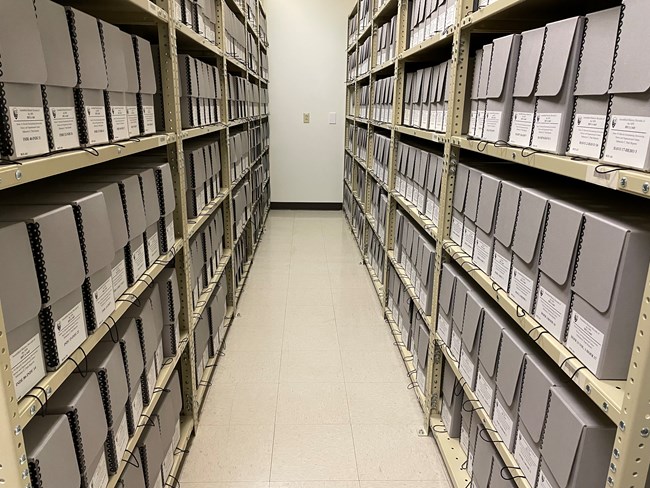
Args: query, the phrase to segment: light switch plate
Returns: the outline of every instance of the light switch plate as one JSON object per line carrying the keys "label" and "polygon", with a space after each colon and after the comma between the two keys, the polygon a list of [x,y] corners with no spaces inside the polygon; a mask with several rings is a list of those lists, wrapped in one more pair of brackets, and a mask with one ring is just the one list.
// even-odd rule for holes
{"label": "light switch plate", "polygon": [[305,124],[309,124],[310,122],[310,113],[303,113],[303,123]]}
{"label": "light switch plate", "polygon": [[334,125],[336,124],[336,112],[330,112],[329,115],[329,124]]}

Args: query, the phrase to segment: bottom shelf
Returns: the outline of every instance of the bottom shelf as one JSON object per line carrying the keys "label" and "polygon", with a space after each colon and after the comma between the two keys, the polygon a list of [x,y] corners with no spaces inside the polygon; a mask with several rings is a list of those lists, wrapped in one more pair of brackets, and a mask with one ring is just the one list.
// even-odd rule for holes
{"label": "bottom shelf", "polygon": [[430,419],[430,427],[434,438],[437,444],[443,460],[451,483],[454,488],[464,488],[468,487],[471,479],[466,469],[467,456],[463,451],[460,445],[459,439],[449,437],[440,416],[433,414]]}

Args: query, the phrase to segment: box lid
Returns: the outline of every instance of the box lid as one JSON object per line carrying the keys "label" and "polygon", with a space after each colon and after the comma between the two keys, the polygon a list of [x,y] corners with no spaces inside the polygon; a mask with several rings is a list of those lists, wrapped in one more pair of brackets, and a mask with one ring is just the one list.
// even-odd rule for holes
{"label": "box lid", "polygon": [[[104,58],[97,19],[85,13],[71,7],[66,7],[72,38],[79,79],[77,84],[80,88],[101,90],[105,90],[108,85],[108,81],[105,64],[102,62]],[[100,62],[98,66],[98,59]]]}
{"label": "box lid", "polygon": [[100,35],[108,79],[108,90],[114,92],[126,92],[128,88],[128,84],[123,43],[120,29],[102,20],[98,20]]}
{"label": "box lid", "polygon": [[547,55],[542,56],[538,85],[536,91],[536,97],[553,97],[558,95],[565,83],[574,83],[573,79],[568,79],[568,67],[572,52],[577,42],[580,42],[585,17],[574,17],[547,24],[544,51]]}
{"label": "box lid", "polygon": [[463,164],[458,164],[457,167],[453,201],[453,208],[461,213],[464,211],[469,175],[469,167]]}
{"label": "box lid", "polygon": [[524,369],[524,360],[529,349],[520,336],[510,329],[505,328],[502,333],[502,342],[497,373],[497,386],[508,406],[513,408],[513,404],[518,389],[521,385]]}
{"label": "box lid", "polygon": [[161,425],[159,416],[154,413],[148,420],[138,444],[140,450],[140,454],[143,459],[146,459],[146,463],[143,463],[143,470],[145,475],[145,479],[149,479],[149,486],[153,486],[158,478],[161,477],[161,468],[165,453],[163,449],[163,444],[161,436]]}
{"label": "box lid", "polygon": [[621,13],[621,6],[592,13],[586,16],[587,21],[585,27],[577,81],[575,89],[575,96],[582,96],[595,95],[602,96],[608,93],[617,39],[619,22]]}
{"label": "box lid", "polygon": [[528,188],[522,188],[521,194],[516,228],[513,243],[513,250],[522,260],[528,264],[532,264],[532,260],[536,257],[536,251],[538,242],[543,238],[544,227],[548,205],[548,200],[545,194],[534,189]]}
{"label": "box lid", "polygon": [[139,92],[146,94],[156,94],[156,83],[154,71],[154,63],[151,45],[148,41],[138,36],[134,35],[132,37],[136,55],[136,66],[138,71],[139,85]]}
{"label": "box lid", "polygon": [[479,356],[481,363],[490,377],[494,377],[496,370],[497,362],[502,340],[502,333],[507,327],[507,318],[503,316],[502,312],[494,307],[489,306],[484,308],[484,315]]}
{"label": "box lid", "polygon": [[471,92],[470,96],[471,100],[477,100],[478,98],[481,76],[482,59],[483,55],[483,48],[477,50],[473,62],[474,62],[473,77]]}
{"label": "box lid", "polygon": [[127,87],[126,92],[132,94],[137,93],[139,89],[138,76],[134,48],[131,35],[121,31],[120,30],[119,35],[121,39],[124,59],[127,83]]}
{"label": "box lid", "polygon": [[116,423],[124,409],[129,396],[129,391],[123,358],[120,346],[111,342],[99,342],[88,356],[87,363],[88,370],[98,374],[98,378],[101,378],[100,371],[104,374],[108,384],[103,384],[101,379],[99,383],[104,400],[104,408],[107,418],[112,418],[112,422]]}
{"label": "box lid", "polygon": [[468,292],[468,286],[466,282],[462,277],[457,275],[456,280],[456,284],[454,294],[454,298],[452,315],[453,325],[457,329],[461,330],[464,320],[466,300]]}
{"label": "box lid", "polygon": [[521,35],[517,34],[513,34],[493,40],[492,61],[490,66],[489,85],[487,91],[487,98],[494,99],[502,98],[504,92],[508,71],[516,68],[517,58],[514,54],[518,54],[521,39]]}
{"label": "box lid", "polygon": [[481,180],[481,172],[473,168],[469,168],[468,182],[467,186],[465,208],[465,216],[473,222],[475,222],[477,218]]}
{"label": "box lid", "polygon": [[447,79],[448,64],[449,63],[445,62],[440,65],[439,71],[438,84],[436,98],[436,102],[440,103],[444,101],[445,86]]}
{"label": "box lid", "polygon": [[462,329],[462,340],[465,347],[471,354],[474,350],[474,345],[478,346],[477,335],[480,335],[484,312],[482,300],[475,292],[468,292],[465,307],[465,311]]}
{"label": "box lid", "polygon": [[120,320],[109,334],[102,339],[102,342],[110,342],[119,341],[128,382],[129,386],[129,392],[132,393],[138,388],[140,388],[140,379],[144,369],[144,364],[141,344],[135,319],[125,317]]}
{"label": "box lid", "polygon": [[491,43],[484,45],[481,61],[482,62],[480,75],[480,79],[478,91],[478,99],[483,100],[487,98],[488,90],[488,85],[490,82],[490,76],[492,63],[492,59],[493,45]]}
{"label": "box lid", "polygon": [[[2,12],[0,19],[0,49],[2,60],[2,74],[0,81],[7,83],[45,84],[47,79],[47,71],[45,58],[33,3],[20,0],[3,0],[0,4]],[[19,50],[15,46],[20,46]]]}
{"label": "box lid", "polygon": [[439,303],[441,308],[445,315],[449,316],[450,312],[456,284],[456,274],[452,267],[452,265],[448,263],[443,263],[440,281]]}
{"label": "box lid", "polygon": [[422,82],[422,103],[428,103],[430,99],[431,86],[432,66],[424,69],[423,73]]}
{"label": "box lid", "polygon": [[532,96],[538,71],[540,64],[546,27],[542,27],[521,33],[521,44],[514,89],[513,96],[524,98]]}
{"label": "box lid", "polygon": [[427,185],[427,191],[433,194],[434,192],[438,162],[438,156],[432,153],[429,153],[429,163],[427,167],[427,175],[426,179]]}
{"label": "box lid", "polygon": [[650,88],[650,50],[641,47],[650,45],[650,29],[648,29],[647,20],[650,15],[650,3],[643,0],[624,0],[625,9],[623,15],[617,51],[616,66],[614,70],[613,82],[610,90],[610,94],[633,93],[646,93]]}
{"label": "box lid", "polygon": [[501,189],[496,223],[495,236],[504,246],[509,247],[511,246],[513,239],[521,192],[520,186],[513,182],[505,180],[501,182]]}
{"label": "box lid", "polygon": [[47,79],[46,84],[52,86],[58,86],[71,88],[76,86],[77,82],[76,69],[66,14],[64,7],[50,0],[34,0],[38,24],[47,72]]}
{"label": "box lid", "polygon": [[176,272],[175,268],[171,267],[167,267],[161,272],[157,279],[158,286],[162,308],[162,315],[165,323],[175,323],[180,312],[180,296]]}
{"label": "box lid", "polygon": [[0,223],[0,246],[3,250],[0,254],[0,267],[3,271],[0,275],[0,301],[5,327],[8,332],[36,317],[40,311],[41,303],[38,281],[29,238],[26,225],[22,222],[15,223]]}
{"label": "box lid", "polygon": [[556,199],[549,200],[548,219],[544,236],[542,253],[540,259],[540,269],[545,273],[556,283],[560,285],[566,284],[572,270],[574,252],[577,246],[583,217],[583,210],[567,202]]}
{"label": "box lid", "polygon": [[405,94],[404,103],[406,104],[411,103],[412,95],[414,90],[414,86],[416,75],[416,73],[412,72],[406,74],[405,87]]}
{"label": "box lid", "polygon": [[501,186],[501,179],[493,175],[483,173],[481,176],[480,193],[477,211],[476,223],[481,230],[490,235],[493,233],[497,206],[497,202],[499,198]]}

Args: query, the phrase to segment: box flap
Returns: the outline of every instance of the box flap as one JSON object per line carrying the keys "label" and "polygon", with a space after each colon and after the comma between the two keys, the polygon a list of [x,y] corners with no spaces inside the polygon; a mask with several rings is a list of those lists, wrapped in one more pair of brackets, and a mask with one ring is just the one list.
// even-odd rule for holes
{"label": "box flap", "polygon": [[500,193],[501,183],[501,179],[489,174],[484,173],[481,175],[480,194],[477,212],[476,223],[481,230],[490,235],[492,234],[496,215],[497,203]]}
{"label": "box flap", "polygon": [[443,263],[442,272],[440,281],[439,304],[444,314],[448,316],[450,312],[456,284],[456,274],[450,263]]}
{"label": "box flap", "polygon": [[491,442],[486,441],[490,436],[489,432],[482,434],[480,433],[486,429],[481,425],[477,428],[479,429],[477,437],[473,461],[472,478],[482,483],[481,488],[487,487],[491,472],[495,450]]}
{"label": "box flap", "polygon": [[481,71],[483,52],[482,48],[478,50],[477,49],[474,59],[473,79],[472,83],[471,94],[470,96],[472,100],[477,100],[478,98],[481,76]]}
{"label": "box flap", "polygon": [[470,291],[467,294],[462,332],[462,341],[466,348],[470,353],[473,352],[474,345],[477,344],[476,338],[477,334],[480,330],[480,326],[483,320],[483,305],[482,301],[475,293]]}
{"label": "box flap", "polygon": [[616,280],[618,268],[625,242],[628,237],[630,230],[625,224],[607,216],[590,212],[585,212],[584,232],[581,241],[573,290],[600,312],[605,313],[609,309]]}
{"label": "box flap", "polygon": [[112,342],[115,340],[120,341],[122,354],[128,381],[130,394],[134,392],[136,388],[140,388],[140,379],[144,369],[144,364],[142,350],[135,319],[123,317],[115,326],[115,332],[106,335],[101,342]]}
{"label": "box flap", "polygon": [[527,349],[521,338],[515,332],[510,329],[504,329],[502,335],[501,354],[500,352],[497,374],[497,384],[498,388],[510,408],[514,407],[513,403],[516,396],[518,386],[520,386],[524,370],[524,360],[526,355]]}
{"label": "box flap", "polygon": [[438,99],[437,95],[439,78],[441,69],[441,65],[437,65],[433,67],[430,83],[431,83],[430,89],[429,102],[431,104],[435,103]]}
{"label": "box flap", "polygon": [[587,21],[585,25],[584,37],[575,92],[575,96],[603,96],[608,92],[617,38],[621,6],[593,13],[586,15]]}
{"label": "box flap", "polygon": [[411,100],[413,88],[415,77],[415,73],[407,73],[405,83],[405,94],[404,103],[406,104],[411,103]]}
{"label": "box flap", "polygon": [[422,83],[422,103],[428,103],[430,98],[431,85],[432,67],[424,69]]}
{"label": "box flap", "polygon": [[444,361],[443,375],[442,380],[442,396],[444,401],[449,405],[451,404],[454,396],[454,392],[456,383],[456,377],[451,367]]}
{"label": "box flap", "polygon": [[52,486],[81,486],[81,480],[72,435],[67,417],[63,415],[52,415],[42,416],[33,417],[28,427],[24,429],[25,448],[30,462],[38,465],[39,477]]}
{"label": "box flap", "polygon": [[433,194],[434,192],[438,162],[438,158],[435,154],[429,153],[429,163],[427,169],[427,191]]}
{"label": "box flap", "polygon": [[521,192],[521,196],[515,234],[513,244],[513,251],[523,260],[528,264],[532,264],[532,261],[536,254],[536,250],[538,242],[542,238],[544,221],[546,217],[548,202],[547,198],[541,193],[533,189],[527,188],[523,188]]}
{"label": "box flap", "polygon": [[140,172],[140,178],[142,189],[145,213],[147,221],[147,226],[150,226],[157,222],[160,218],[160,206],[158,198],[158,194],[155,175],[152,169],[147,169]]}
{"label": "box flap", "polygon": [[481,179],[481,172],[473,168],[469,168],[469,172],[466,196],[465,209],[465,216],[469,218],[472,222],[476,222],[478,208]]}
{"label": "box flap", "polygon": [[623,93],[646,93],[650,88],[650,49],[641,48],[650,45],[650,32],[647,21],[650,16],[650,2],[642,0],[626,0],[617,52],[616,65],[610,93],[616,94]]}
{"label": "box flap", "polygon": [[[134,48],[131,35],[121,31],[119,34],[122,39],[122,43],[124,56],[124,61],[127,80],[127,88],[126,92],[134,94],[138,92],[139,88],[138,77]],[[179,71],[181,65],[179,63]]]}
{"label": "box flap", "polygon": [[10,83],[45,84],[47,77],[46,64],[33,3],[22,0],[2,0],[2,14],[0,18],[0,47],[2,62],[2,73],[0,81]]}
{"label": "box flap", "polygon": [[113,425],[117,422],[121,413],[124,409],[129,396],[129,392],[124,364],[121,350],[119,345],[108,342],[100,342],[88,357],[87,367],[89,371],[96,373],[105,373],[105,378],[107,382],[108,392],[103,392],[104,398],[108,398],[110,404],[104,403],[104,409],[107,415],[112,416]]}
{"label": "box flap", "polygon": [[457,167],[454,191],[453,200],[453,208],[462,213],[464,210],[469,174],[469,168],[463,164],[458,164]]}
{"label": "box flap", "polygon": [[93,17],[71,7],[66,7],[70,29],[72,33],[73,46],[77,48],[75,51],[79,78],[78,84],[79,88],[105,90],[108,85],[107,73],[103,61],[104,57],[101,42],[97,20]]}
{"label": "box flap", "polygon": [[34,5],[36,9],[37,18],[43,52],[47,70],[47,79],[46,84],[52,86],[58,86],[71,88],[76,86],[77,82],[76,69],[66,14],[63,6],[57,4],[50,0],[35,0]]}
{"label": "box flap", "polygon": [[439,72],[437,91],[436,102],[439,103],[444,100],[445,84],[446,84],[448,67],[448,62],[445,62],[440,65]]}
{"label": "box flap", "polygon": [[154,71],[154,64],[152,51],[150,43],[146,40],[134,35],[133,37],[134,47],[136,47],[136,65],[138,70],[140,93],[149,94],[156,94],[156,83]]}
{"label": "box flap", "polygon": [[16,223],[0,223],[0,246],[3,250],[0,254],[0,269],[4,270],[0,276],[0,302],[6,331],[9,333],[19,326],[36,317],[40,311],[41,303],[39,288],[32,252],[26,225],[21,222]]}
{"label": "box flap", "polygon": [[489,375],[493,378],[496,371],[497,361],[502,340],[502,332],[506,327],[507,321],[502,314],[493,307],[486,307],[484,310],[484,316],[481,339],[481,345],[479,353],[480,361]]}
{"label": "box flap", "polygon": [[496,224],[495,236],[505,247],[510,247],[512,243],[521,192],[520,187],[516,184],[510,181],[502,181]]}
{"label": "box flap", "polygon": [[521,37],[519,34],[512,34],[507,36],[493,40],[492,61],[490,68],[489,84],[487,92],[487,98],[493,99],[497,99],[503,96],[503,91],[505,87],[506,77],[508,70],[514,69],[518,59],[512,53],[513,49],[518,50]]}
{"label": "box flap", "polygon": [[565,82],[571,84],[574,80],[566,80],[570,57],[576,42],[580,42],[580,34],[584,20],[583,16],[570,18],[548,24],[544,50],[545,54],[542,58],[536,96],[541,97],[553,97],[559,94]]}
{"label": "box flap", "polygon": [[438,162],[436,169],[435,197],[439,199],[440,198],[442,179],[443,168],[444,164],[443,160],[440,156],[436,155]]}
{"label": "box flap", "polygon": [[550,199],[548,209],[549,215],[544,237],[544,241],[542,253],[540,260],[540,269],[545,273],[556,283],[560,285],[566,284],[572,270],[574,252],[578,242],[583,216],[583,210],[569,203],[560,200]]}
{"label": "box flap", "polygon": [[520,52],[515,81],[513,96],[525,98],[532,96],[540,63],[541,54],[544,42],[545,27],[542,27],[528,31],[522,33]]}
{"label": "box flap", "polygon": [[178,283],[175,268],[165,268],[158,277],[157,282],[158,283],[162,307],[162,312],[165,323],[175,323],[180,311],[180,297]]}
{"label": "box flap", "polygon": [[114,92],[126,92],[128,88],[128,82],[126,74],[126,68],[124,51],[120,29],[99,19],[98,23],[108,78],[108,90]]}
{"label": "box flap", "polygon": [[482,62],[481,66],[480,79],[478,91],[478,99],[483,100],[487,98],[488,90],[488,85],[490,82],[490,75],[491,71],[492,59],[493,46],[490,42],[490,44],[486,44],[483,48]]}
{"label": "box flap", "polygon": [[466,282],[461,276],[457,276],[455,289],[452,316],[454,328],[455,327],[460,330],[462,327],[464,320],[466,302],[466,298],[468,291],[468,287]]}
{"label": "box flap", "polygon": [[420,103],[421,96],[423,83],[423,78],[424,70],[418,70],[415,74],[412,97],[411,96],[412,103]]}

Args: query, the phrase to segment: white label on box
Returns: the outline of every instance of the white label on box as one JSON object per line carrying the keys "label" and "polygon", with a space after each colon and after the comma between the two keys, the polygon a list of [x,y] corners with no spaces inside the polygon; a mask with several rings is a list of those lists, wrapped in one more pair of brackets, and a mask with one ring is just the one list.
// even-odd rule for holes
{"label": "white label on box", "polygon": [[494,142],[498,139],[499,131],[501,126],[502,112],[500,111],[486,111],[485,116],[485,120],[483,130],[483,139],[489,141]]}
{"label": "white label on box", "polygon": [[509,448],[510,442],[512,438],[513,421],[512,420],[498,398],[495,401],[493,416],[493,421],[496,428],[506,446]]}
{"label": "white label on box", "polygon": [[134,278],[137,280],[146,270],[145,250],[143,242],[132,254],[133,265],[134,273]]}
{"label": "white label on box", "polygon": [[494,392],[493,388],[490,384],[484,377],[481,371],[477,372],[476,390],[475,388],[476,395],[484,409],[489,415],[490,411]]}
{"label": "white label on box", "polygon": [[134,422],[137,428],[138,424],[139,426],[141,416],[143,411],[143,405],[142,390],[140,386],[140,379],[138,378],[137,382],[135,395],[132,402],[132,409]]}
{"label": "white label on box", "polygon": [[604,160],[614,163],[643,169],[646,161],[650,139],[650,117],[620,116],[614,115],[609,122],[609,128],[604,156]]}
{"label": "white label on box", "polygon": [[406,192],[406,197],[408,201],[412,203],[413,201],[413,185],[411,181],[409,181],[411,180],[407,181]]}
{"label": "white label on box", "polygon": [[453,241],[457,244],[462,244],[463,228],[463,221],[455,217],[452,217],[451,233],[451,237]]}
{"label": "white label on box", "polygon": [[128,287],[127,277],[126,272],[125,261],[122,259],[113,267],[111,272],[113,288],[113,295],[116,300],[125,292]]}
{"label": "white label on box", "polygon": [[108,143],[108,138],[106,118],[105,107],[103,106],[85,106],[87,127],[89,143],[92,144]]}
{"label": "white label on box", "polygon": [[450,349],[453,357],[457,360],[460,356],[461,348],[461,337],[459,332],[454,328],[452,328],[451,337],[451,345]]}
{"label": "white label on box", "polygon": [[156,131],[155,124],[155,116],[154,107],[150,105],[143,105],[143,114],[144,128],[146,133],[152,133]]}
{"label": "white label on box", "polygon": [[521,307],[528,312],[532,309],[532,305],[534,293],[534,281],[527,276],[516,267],[513,267],[512,274],[512,279],[509,293],[512,299]]}
{"label": "white label on box", "polygon": [[411,110],[410,106],[405,106],[404,109],[404,125],[412,125],[410,124],[411,118]]}
{"label": "white label on box", "polygon": [[463,452],[467,453],[469,445],[469,435],[468,430],[464,427],[466,426],[462,426],[461,430],[460,441],[461,449],[462,447]]}
{"label": "white label on box", "polygon": [[129,133],[130,136],[135,136],[140,135],[138,112],[137,106],[127,106],[127,121]]}
{"label": "white label on box", "polygon": [[164,360],[163,347],[162,339],[161,339],[157,348],[154,355],[154,359],[156,366],[156,370],[158,374],[159,374],[162,369]]}
{"label": "white label on box", "polygon": [[168,252],[172,248],[175,243],[174,228],[174,223],[173,218],[166,227],[167,246]]}
{"label": "white label on box", "polygon": [[462,375],[472,390],[474,389],[472,385],[474,378],[475,369],[475,365],[470,356],[462,349],[459,365],[459,369]]}
{"label": "white label on box", "polygon": [[507,291],[510,273],[511,262],[510,257],[507,258],[503,256],[495,250],[493,256],[493,263],[491,273],[491,278],[502,288]]}
{"label": "white label on box", "polygon": [[108,483],[108,474],[106,462],[105,455],[102,454],[98,465],[92,477],[89,488],[105,488]]}
{"label": "white label on box", "polygon": [[455,0],[451,2],[448,2],[447,6],[446,15],[446,27],[450,27],[455,23],[456,7],[456,2]]}
{"label": "white label on box", "polygon": [[438,330],[438,334],[445,344],[449,345],[449,323],[439,312],[438,317],[438,325],[437,323]]}
{"label": "white label on box", "polygon": [[129,136],[129,131],[127,117],[127,111],[125,106],[114,106],[112,104],[110,108],[111,112],[111,117],[112,127],[114,139],[127,139]]}
{"label": "white label on box", "polygon": [[197,102],[195,99],[191,99],[191,106],[192,114],[193,126],[196,126],[195,127],[200,125],[199,119],[199,115]]}
{"label": "white label on box", "polygon": [[489,273],[490,253],[491,249],[489,245],[485,243],[477,237],[475,239],[473,253],[472,257],[474,262],[483,272],[487,274]]}
{"label": "white label on box", "polygon": [[471,110],[470,117],[469,129],[468,130],[468,135],[473,136],[475,135],[476,124],[477,116],[477,111],[475,110]]}
{"label": "white label on box", "polygon": [[93,304],[97,325],[102,324],[110,315],[115,309],[115,302],[113,282],[112,278],[110,276],[105,282],[94,290],[93,291]]}
{"label": "white label on box", "polygon": [[533,113],[527,112],[514,112],[513,114],[511,131],[509,141],[510,144],[519,146],[528,147],[530,143],[533,129]]}
{"label": "white label on box", "polygon": [[157,231],[153,235],[148,238],[147,243],[151,264],[160,256],[159,237]]}
{"label": "white label on box", "polygon": [[553,152],[556,151],[563,117],[561,113],[538,113],[535,118],[536,120],[534,128],[534,133],[532,147],[539,149]]}
{"label": "white label on box", "polygon": [[434,202],[432,199],[428,199],[426,203],[425,215],[432,220],[433,220],[433,216]]}
{"label": "white label on box", "polygon": [[74,107],[50,107],[49,111],[54,147],[55,150],[60,150],[78,147],[79,145],[78,131]]}
{"label": "white label on box", "polygon": [[543,471],[541,472],[540,473],[537,488],[554,488],[550,481],[548,479],[545,475]]}
{"label": "white label on box", "polygon": [[84,316],[82,303],[80,302],[67,312],[65,315],[55,322],[55,330],[54,330],[59,363],[65,360],[87,337],[85,320]]}
{"label": "white label on box", "polygon": [[521,431],[518,431],[514,455],[515,453],[515,458],[518,462],[521,469],[524,473],[528,481],[533,485],[536,481],[539,464],[539,457],[534,450],[529,444]]}
{"label": "white label on box", "polygon": [[447,429],[450,429],[451,425],[451,413],[444,402],[443,403],[441,411],[441,418],[443,422]]}
{"label": "white label on box", "polygon": [[566,304],[558,299],[545,288],[541,285],[537,294],[538,298],[534,318],[549,331],[553,336],[562,341],[562,329],[565,323]]}
{"label": "white label on box", "polygon": [[583,114],[576,114],[574,120],[570,145],[570,152],[588,158],[599,159],[604,138],[604,134],[606,122],[606,116]]}
{"label": "white label on box", "polygon": [[44,113],[42,107],[9,107],[9,117],[11,122],[14,150],[14,155],[18,157],[23,157],[46,153],[49,151]]}
{"label": "white label on box", "polygon": [[464,228],[463,233],[462,243],[461,247],[471,258],[473,254],[473,249],[475,238],[475,231],[469,226]]}
{"label": "white label on box", "polygon": [[195,199],[195,200],[197,215],[201,213],[205,206],[205,193],[203,189],[197,193]]}
{"label": "white label on box", "polygon": [[129,440],[128,429],[127,416],[124,414],[122,420],[118,428],[115,432],[115,436],[116,456],[118,460],[122,459],[123,455],[126,450],[127,445]]}
{"label": "white label on box", "polygon": [[46,374],[40,336],[38,333],[29,340],[10,355],[10,361],[16,394],[19,400]]}
{"label": "white label on box", "polygon": [[440,206],[438,202],[434,202],[433,216],[432,220],[435,226],[438,227],[439,225],[439,218]]}
{"label": "white label on box", "polygon": [[572,311],[571,318],[569,325],[568,335],[566,343],[566,347],[578,357],[589,370],[596,372],[603,346],[604,338],[604,334],[579,314],[575,311]]}
{"label": "white label on box", "polygon": [[157,375],[157,367],[155,361],[153,361],[147,373],[147,385],[149,397],[151,400],[153,393],[153,391],[156,385]]}
{"label": "white label on box", "polygon": [[417,201],[417,205],[418,211],[422,211],[420,210],[424,207],[425,201],[425,194],[422,190],[418,189]]}

